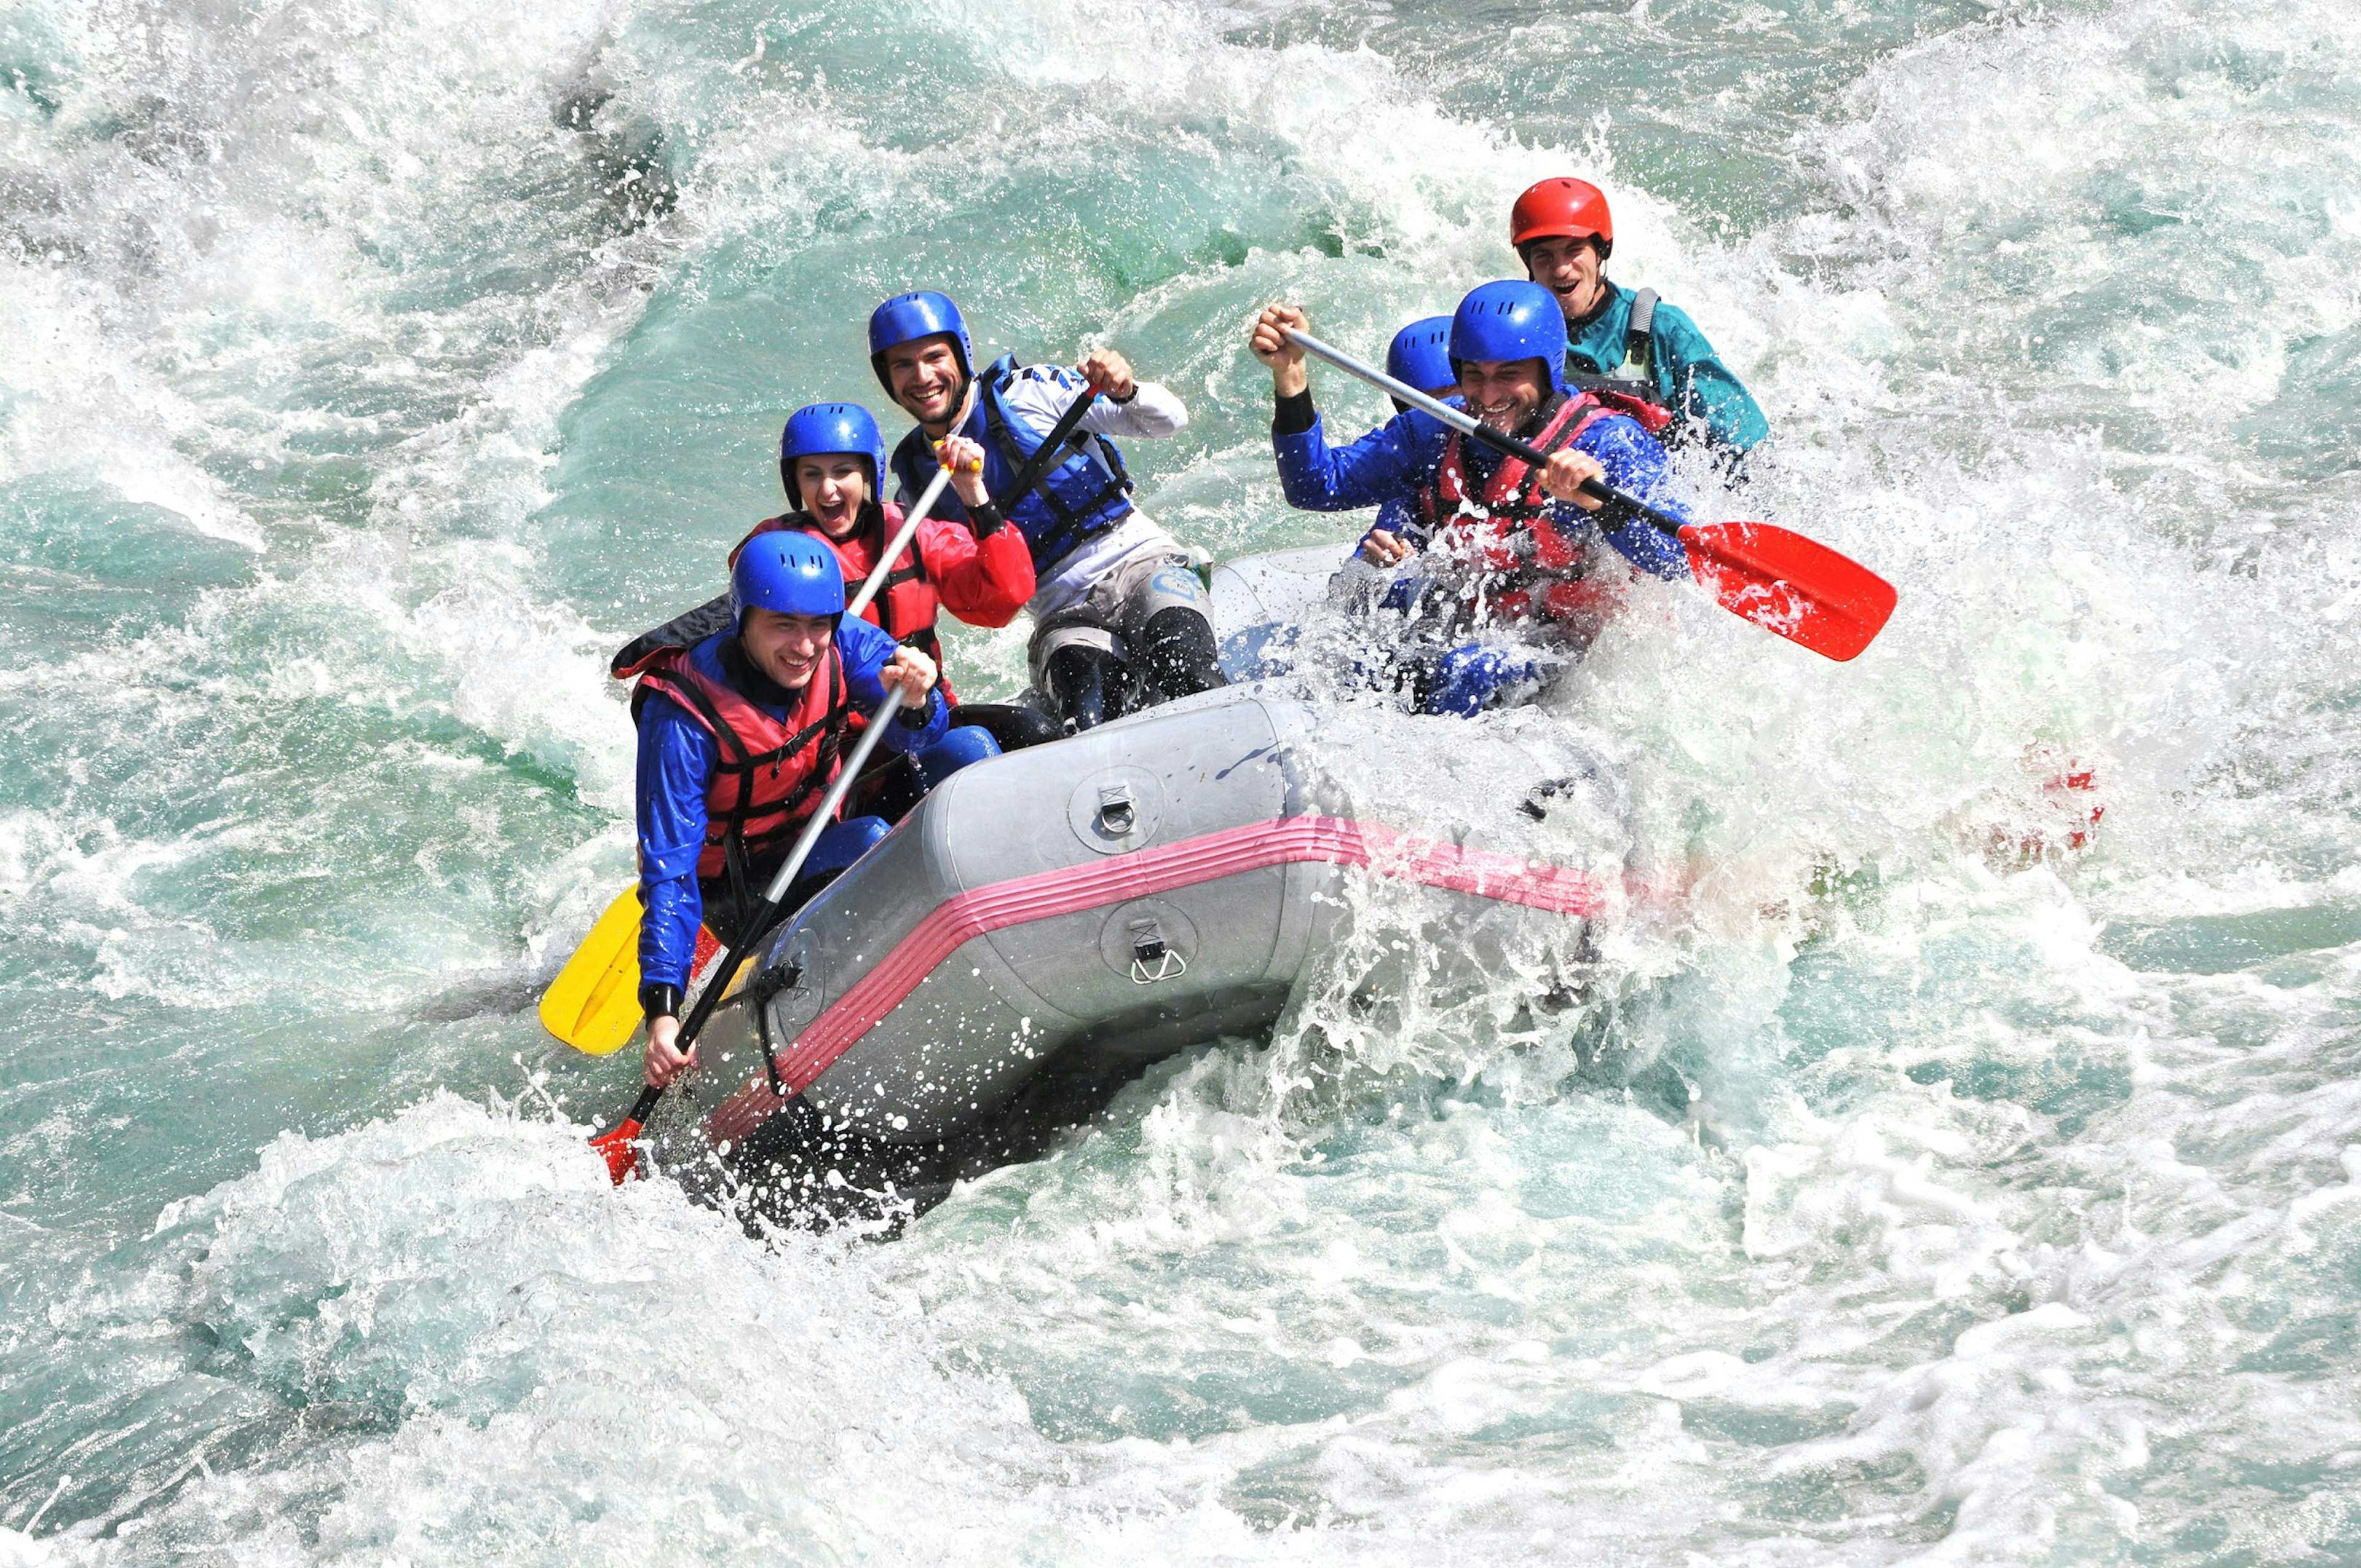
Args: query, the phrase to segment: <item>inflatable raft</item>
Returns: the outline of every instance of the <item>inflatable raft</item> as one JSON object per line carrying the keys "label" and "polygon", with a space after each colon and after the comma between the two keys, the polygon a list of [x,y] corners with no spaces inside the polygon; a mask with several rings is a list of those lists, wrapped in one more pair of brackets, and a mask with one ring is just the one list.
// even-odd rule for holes
{"label": "inflatable raft", "polygon": [[[961,1176],[1026,1157],[1152,1061],[1195,1045],[1266,1031],[1279,1017],[1346,905],[1344,879],[1365,875],[1417,884],[1444,895],[1456,940],[1488,908],[1562,922],[1595,918],[1614,894],[1614,872],[1536,857],[1531,839],[1565,778],[1523,780],[1449,839],[1368,807],[1365,780],[1384,759],[1323,737],[1317,712],[1283,676],[1286,629],[1323,589],[1337,553],[1326,548],[1247,561],[1215,575],[1232,685],[965,769],[933,792],[883,842],[760,949],[752,976],[708,1025],[701,1065],[674,1117],[656,1131],[655,1157],[679,1174],[724,1171],[783,1208],[922,1210]],[[1406,719],[1459,730],[1439,738],[1479,773],[1528,764],[1479,757],[1464,720]]]}

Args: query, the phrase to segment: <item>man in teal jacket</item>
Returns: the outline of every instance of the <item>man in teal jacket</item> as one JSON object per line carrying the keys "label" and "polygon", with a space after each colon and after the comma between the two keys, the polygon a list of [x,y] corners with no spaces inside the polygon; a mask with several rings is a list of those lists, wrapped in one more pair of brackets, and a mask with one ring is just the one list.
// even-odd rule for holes
{"label": "man in teal jacket", "polygon": [[1686,312],[1659,302],[1653,291],[1625,288],[1609,281],[1602,271],[1613,243],[1611,215],[1603,192],[1585,181],[1558,176],[1531,186],[1511,208],[1511,238],[1533,280],[1553,291],[1567,318],[1569,380],[1634,417],[1669,445],[1701,438],[1728,469],[1735,473],[1746,454],[1768,436],[1769,427],[1760,408]]}

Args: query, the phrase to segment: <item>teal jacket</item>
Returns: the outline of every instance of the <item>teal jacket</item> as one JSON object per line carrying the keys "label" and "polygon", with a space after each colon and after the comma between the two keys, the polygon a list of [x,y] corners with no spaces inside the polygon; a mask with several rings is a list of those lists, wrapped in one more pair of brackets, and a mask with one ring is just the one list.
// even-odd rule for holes
{"label": "teal jacket", "polygon": [[[1697,324],[1679,308],[1659,302],[1653,318],[1653,380],[1661,401],[1675,412],[1676,423],[1668,434],[1696,435],[1700,428],[1709,445],[1738,453],[1749,451],[1770,434],[1766,418],[1737,377],[1724,365]],[[1586,323],[1569,323],[1568,369],[1578,374],[1640,377],[1637,368],[1625,371],[1629,319],[1637,291],[1605,281],[1605,296]]]}

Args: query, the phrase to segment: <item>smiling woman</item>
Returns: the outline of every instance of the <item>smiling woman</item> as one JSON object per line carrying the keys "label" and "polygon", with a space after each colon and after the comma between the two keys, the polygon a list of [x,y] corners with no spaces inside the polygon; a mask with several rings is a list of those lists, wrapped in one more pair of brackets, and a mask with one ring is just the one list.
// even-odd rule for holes
{"label": "smiling woman", "polygon": [[[1835,0],[1485,13],[1443,0],[886,5],[78,3],[56,0],[0,21],[0,1552],[78,1563],[606,1562],[1485,1563],[2347,1562],[2361,1554],[2353,1323],[2361,1304],[2356,653],[2361,236],[2361,13],[2345,0]],[[1597,184],[1614,205],[1607,281],[1677,301],[1772,417],[1741,502],[1692,451],[1668,480],[1700,518],[1773,517],[1893,577],[1904,609],[1861,660],[1828,664],[1674,589],[1640,592],[1543,706],[1489,721],[1393,717],[1320,687],[1323,768],[1437,840],[1518,823],[1615,905],[1611,930],[1482,951],[1401,878],[1347,877],[1337,931],[1267,1045],[1225,1041],[1165,1062],[1040,1158],[959,1190],[890,1247],[741,1233],[663,1181],[614,1192],[574,1120],[629,1096],[636,1063],[549,1047],[532,1000],[632,866],[633,730],[604,651],[722,588],[730,545],[780,506],[777,436],[791,410],[874,385],[862,324],[880,299],[939,289],[967,311],[975,373],[1014,347],[1060,368],[1104,353],[1187,400],[1187,422],[1126,454],[1137,505],[1224,556],[1356,534],[1289,503],[1272,467],[1269,379],[1239,344],[1253,312],[1286,298],[1357,355],[1520,267],[1506,218],[1520,192],[1559,177]],[[1011,625],[940,629],[963,697],[1006,697],[1029,678]],[[1382,398],[1323,375],[1321,414],[1349,436],[1385,417]]]}

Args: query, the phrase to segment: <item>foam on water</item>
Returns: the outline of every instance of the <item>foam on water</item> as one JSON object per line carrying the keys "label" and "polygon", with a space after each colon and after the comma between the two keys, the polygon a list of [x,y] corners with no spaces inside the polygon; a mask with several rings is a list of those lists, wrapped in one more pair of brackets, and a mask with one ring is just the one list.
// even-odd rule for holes
{"label": "foam on water", "polygon": [[[2361,1551],[2354,1327],[2361,1265],[2361,959],[2350,656],[2361,317],[2361,20],[2332,0],[1648,6],[1631,18],[1057,0],[1010,9],[549,7],[499,16],[414,0],[395,6],[45,6],[0,21],[0,922],[17,1046],[1,1068],[0,1561],[376,1561],[2336,1562]],[[1402,825],[1475,833],[1512,806],[1468,780],[1598,770],[1613,784],[1549,826],[1620,897],[1601,927],[1447,928],[1426,896],[1372,878],[1277,1036],[1164,1063],[1048,1159],[972,1183],[891,1247],[742,1235],[664,1183],[609,1192],[571,1118],[614,1112],[628,1069],[551,1054],[528,1003],[627,869],[628,728],[598,678],[605,647],[708,591],[719,550],[773,503],[768,441],[796,402],[873,391],[856,323],[877,295],[924,280],[952,289],[992,345],[1057,356],[1104,337],[1190,399],[1188,434],[1135,454],[1157,516],[1224,553],[1345,535],[1282,506],[1267,461],[1268,383],[1237,345],[1249,310],[1287,294],[1354,345],[1512,267],[1497,216],[1524,181],[1569,169],[1615,180],[1617,272],[1690,308],[1764,399],[1782,450],[1750,491],[1707,503],[1771,514],[1878,566],[1904,594],[1893,628],[1857,664],[1823,664],[1675,591],[1647,588],[1571,680],[1482,735],[1338,698],[1328,745]],[[1018,679],[1021,631],[957,640],[971,692]],[[1342,433],[1378,406],[1324,378],[1321,404]],[[2107,812],[2087,850],[2088,802],[2059,780],[2092,766]]]}

